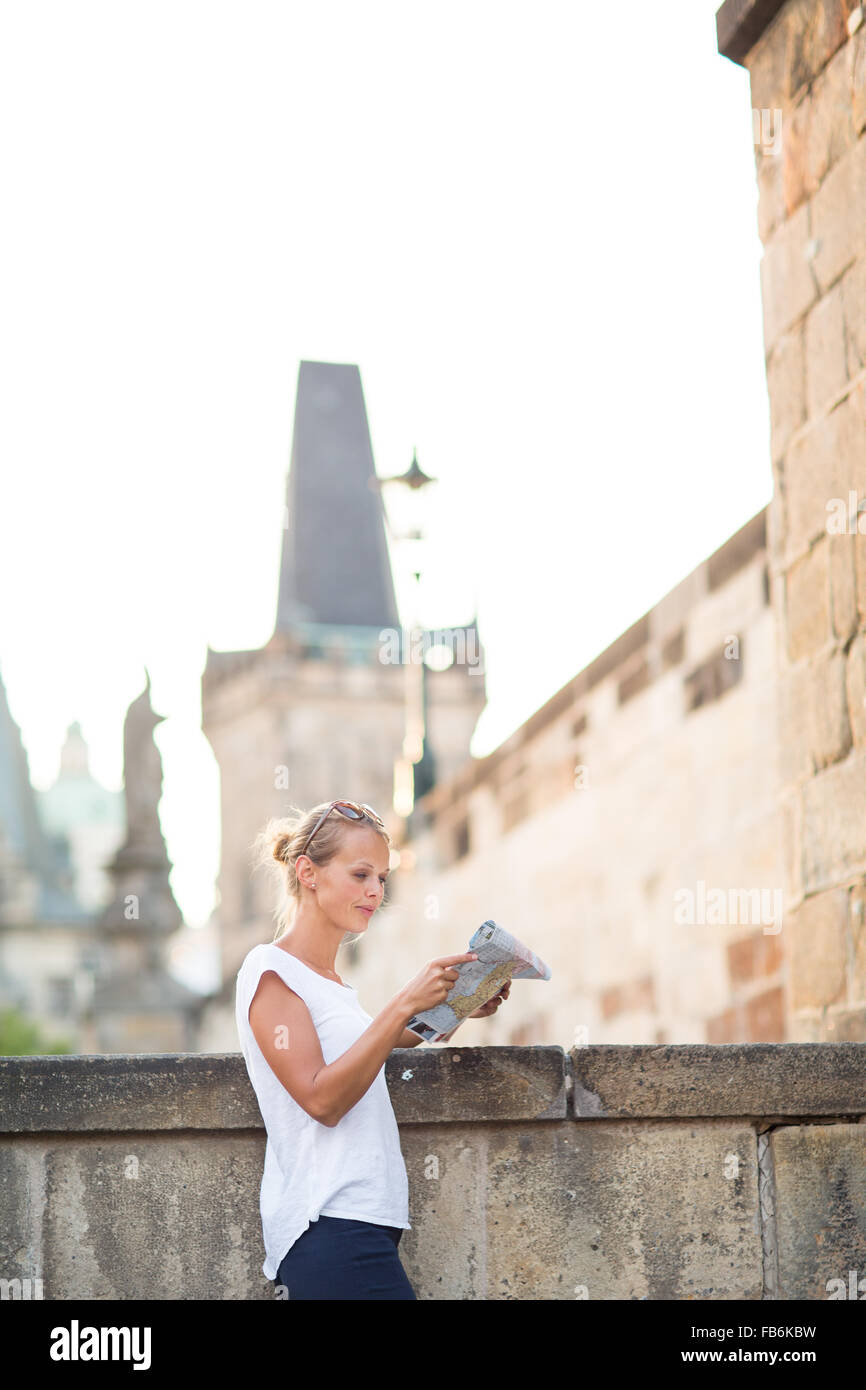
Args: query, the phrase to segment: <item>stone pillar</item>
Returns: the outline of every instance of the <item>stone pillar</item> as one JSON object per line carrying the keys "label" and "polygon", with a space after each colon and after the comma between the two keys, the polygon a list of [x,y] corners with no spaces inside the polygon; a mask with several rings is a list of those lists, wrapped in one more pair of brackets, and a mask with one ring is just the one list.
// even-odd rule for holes
{"label": "stone pillar", "polygon": [[774,485],[769,541],[772,600],[777,618],[782,803],[786,856],[784,942],[788,963],[788,1037],[795,1041],[866,1041],[866,531],[866,12],[852,0],[727,0],[716,15],[720,51],[749,70],[759,196],[758,225],[763,247],[761,278]]}

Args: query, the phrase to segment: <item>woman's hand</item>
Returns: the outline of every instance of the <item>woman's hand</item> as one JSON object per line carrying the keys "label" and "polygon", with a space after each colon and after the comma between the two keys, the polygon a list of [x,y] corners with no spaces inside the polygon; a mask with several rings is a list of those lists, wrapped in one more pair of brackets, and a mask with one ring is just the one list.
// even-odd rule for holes
{"label": "woman's hand", "polygon": [[428,962],[415,978],[406,985],[396,997],[399,1001],[407,1020],[413,1015],[443,1004],[459,978],[459,971],[454,967],[467,961],[477,959],[477,952],[468,952],[436,958]]}
{"label": "woman's hand", "polygon": [[482,1006],[467,1016],[470,1018],[477,1018],[490,1017],[496,1013],[501,1003],[509,996],[511,985],[510,979],[503,984],[498,992],[494,995]]}

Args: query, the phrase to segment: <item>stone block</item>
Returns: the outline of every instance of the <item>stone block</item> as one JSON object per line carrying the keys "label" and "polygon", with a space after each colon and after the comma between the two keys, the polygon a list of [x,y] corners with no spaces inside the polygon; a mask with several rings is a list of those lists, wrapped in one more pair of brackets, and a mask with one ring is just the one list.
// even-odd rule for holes
{"label": "stone block", "polygon": [[784,954],[781,943],[781,933],[771,934],[757,932],[737,941],[729,943],[727,949],[729,974],[732,983],[739,985],[774,974],[784,964]]}
{"label": "stone block", "polygon": [[828,537],[830,568],[831,622],[833,636],[841,643],[846,643],[857,630],[858,622],[854,535],[847,533],[832,534]]}
{"label": "stone block", "polygon": [[805,322],[805,362],[806,408],[810,418],[815,418],[829,409],[832,401],[844,387],[847,379],[845,334],[841,284],[836,284],[824,294],[809,312]]}
{"label": "stone block", "polygon": [[778,1252],[780,1297],[786,1300],[824,1300],[839,1289],[838,1280],[847,1298],[850,1270],[856,1270],[858,1280],[866,1276],[866,1126],[843,1124],[782,1126],[771,1131],[775,1189],[775,1218]]}
{"label": "stone block", "polygon": [[157,1132],[43,1141],[45,1170],[45,1209],[43,1218],[44,1298],[55,1300],[98,1300],[273,1299],[273,1290],[260,1269],[264,1259],[258,1198],[265,1148],[265,1135],[215,1134],[204,1144],[200,1136],[173,1135],[170,1144]]}
{"label": "stone block", "polygon": [[810,668],[808,744],[811,758],[816,770],[820,770],[846,757],[853,744],[848,709],[846,685],[846,658],[844,652],[839,651],[816,659]]}
{"label": "stone block", "polygon": [[797,105],[780,110],[782,116],[776,115],[774,120],[781,121],[781,145],[779,155],[782,165],[783,195],[786,215],[790,216],[801,204],[817,190],[819,184],[809,167],[808,154],[810,128],[816,121],[809,100],[801,100]]}
{"label": "stone block", "polygon": [[798,325],[788,333],[782,335],[775,345],[767,363],[767,379],[770,409],[771,454],[774,462],[782,457],[792,434],[804,424],[806,419],[805,392],[805,372],[802,325]]}
{"label": "stone block", "polygon": [[634,980],[614,985],[602,990],[600,997],[601,1017],[606,1020],[624,1012],[641,1011],[655,1013],[658,1007],[654,988],[654,980],[650,974]]}
{"label": "stone block", "polygon": [[804,888],[807,894],[818,893],[866,871],[866,753],[854,749],[843,762],[837,763],[807,781],[803,788],[803,848]]}
{"label": "stone block", "polygon": [[826,534],[832,515],[829,505],[834,499],[847,498],[846,477],[848,470],[847,450],[852,440],[853,422],[849,417],[850,406],[847,399],[829,415],[820,417],[800,433],[790,445],[785,458],[782,481],[785,497],[785,563],[790,564],[801,557],[813,542]]}
{"label": "stone block", "polygon": [[851,63],[852,76],[851,81],[852,123],[855,133],[859,134],[866,129],[866,25],[861,25],[850,41]]}
{"label": "stone block", "polygon": [[808,224],[808,205],[804,204],[781,225],[766,244],[760,265],[765,353],[769,355],[782,334],[787,332],[818,298],[819,290],[811,271],[808,256],[812,239]]}
{"label": "stone block", "polygon": [[[575,1123],[519,1130],[497,1127],[461,1133],[435,1125],[410,1130],[403,1143],[412,1198],[412,1229],[401,1239],[401,1259],[420,1298],[504,1300],[719,1298],[760,1298],[761,1270],[754,1135],[746,1123],[724,1122],[693,1127],[672,1123],[613,1126]],[[415,1225],[424,1238],[416,1244]]]}
{"label": "stone block", "polygon": [[846,346],[846,365],[848,378],[853,379],[866,367],[866,255],[860,255],[841,280],[843,323]]}
{"label": "stone block", "polygon": [[739,1002],[706,1022],[706,1040],[708,1044],[717,1045],[763,1043],[782,1043],[785,1039],[786,1027],[783,991],[780,985],[743,1001]]}
{"label": "stone block", "polygon": [[40,1148],[35,1142],[25,1139],[13,1144],[0,1145],[0,1278],[39,1279],[44,1277],[43,1262],[40,1254],[43,1195],[43,1163]]}
{"label": "stone block", "polygon": [[810,776],[813,770],[810,747],[811,713],[813,682],[810,664],[803,662],[782,672],[778,684],[779,730],[779,759],[780,779],[783,787],[789,787]]}
{"label": "stone block", "polygon": [[822,1040],[834,1042],[850,1042],[862,1044],[866,1041],[866,1005],[852,1007],[844,1006],[829,1009],[824,1016],[822,1026]]}
{"label": "stone block", "polygon": [[808,553],[789,568],[785,577],[785,616],[788,659],[794,663],[821,650],[830,638],[829,557],[826,533]]}
{"label": "stone block", "polygon": [[849,934],[852,954],[851,975],[849,993],[851,999],[862,1003],[866,1008],[866,878],[851,888],[849,898]]}
{"label": "stone block", "polygon": [[758,189],[758,231],[761,242],[766,245],[777,229],[786,219],[788,212],[785,201],[785,188],[783,174],[783,159],[769,150],[763,151],[759,145],[755,145],[756,174]]}
{"label": "stone block", "polygon": [[788,1043],[736,1045],[721,1047],[691,1044],[686,1046],[597,1046],[571,1049],[574,1114],[585,1117],[647,1119],[651,1118],[834,1115],[842,1113],[866,1113],[866,1048],[851,1044],[793,1045]]}
{"label": "stone block", "polygon": [[435,1097],[437,1119],[451,1121],[479,1119],[479,1094],[484,1095],[485,1117],[490,1120],[540,1120],[566,1116],[565,1054],[561,1046],[498,1046],[460,1047],[457,1043],[446,1048],[426,1047],[400,1050],[389,1058],[385,1069],[395,1115],[400,1125],[422,1122],[429,1117],[431,1097]]}
{"label": "stone block", "polygon": [[821,184],[831,168],[843,157],[856,140],[852,107],[853,50],[847,41],[832,56],[809,91],[805,93],[796,111],[804,108],[809,113],[805,128],[804,157],[806,196],[812,196]]}
{"label": "stone block", "polygon": [[817,6],[810,0],[789,0],[772,23],[766,28],[745,59],[749,71],[752,107],[791,107],[805,88],[816,79],[834,55],[848,40],[847,20],[858,0],[824,0]]}
{"label": "stone block", "polygon": [[866,635],[859,633],[848,651],[846,666],[846,690],[851,730],[854,744],[858,749],[866,747]]}
{"label": "stone block", "polygon": [[[866,247],[866,139],[862,135],[830,171],[812,201],[811,239],[817,244],[810,264],[822,293],[832,284]],[[792,265],[796,264],[796,254],[792,244]],[[789,301],[783,295],[781,303],[784,307]]]}
{"label": "stone block", "polygon": [[779,832],[782,846],[785,881],[783,891],[783,899],[787,913],[799,904],[803,897],[802,840],[802,798],[800,789],[795,787],[782,792],[779,803],[780,813]]}
{"label": "stone block", "polygon": [[848,897],[847,890],[837,888],[807,898],[787,917],[786,938],[790,964],[791,1004],[795,1010],[818,1008],[844,1001],[846,988]]}
{"label": "stone block", "polygon": [[779,467],[774,464],[774,487],[773,496],[767,508],[767,552],[773,579],[778,584],[777,575],[783,560],[786,543],[787,530],[785,494]]}

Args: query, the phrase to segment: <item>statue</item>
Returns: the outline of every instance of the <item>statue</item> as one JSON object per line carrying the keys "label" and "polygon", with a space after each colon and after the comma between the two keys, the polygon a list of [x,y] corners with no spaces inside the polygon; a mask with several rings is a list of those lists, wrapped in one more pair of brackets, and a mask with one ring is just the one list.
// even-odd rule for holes
{"label": "statue", "polygon": [[163,843],[157,808],[161,795],[163,777],[161,755],[153,740],[153,729],[166,717],[155,714],[150,701],[151,681],[146,667],[146,688],[129,707],[124,722],[123,744],[124,756],[124,785],[127,825],[127,845]]}

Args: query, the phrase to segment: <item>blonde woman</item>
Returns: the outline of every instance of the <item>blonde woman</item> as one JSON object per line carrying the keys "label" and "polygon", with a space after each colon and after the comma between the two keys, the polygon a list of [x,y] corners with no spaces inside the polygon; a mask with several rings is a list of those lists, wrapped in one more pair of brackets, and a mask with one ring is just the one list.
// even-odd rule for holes
{"label": "blonde woman", "polygon": [[[266,1257],[262,1269],[280,1297],[303,1300],[416,1299],[396,1249],[408,1221],[408,1179],[385,1076],[385,1061],[394,1048],[415,1046],[422,1040],[405,1026],[410,1016],[443,1002],[459,975],[454,967],[476,953],[434,958],[373,1018],[363,1010],[354,988],[342,980],[335,967],[337,951],[349,933],[364,933],[382,902],[389,873],[389,838],[381,818],[367,804],[334,801],[269,822],[256,841],[259,862],[277,863],[285,896],[273,942],[252,947],[237,975],[236,1018],[241,1047],[268,1134],[259,1202]],[[511,989],[508,981],[501,992],[470,1017],[490,1017]]]}

